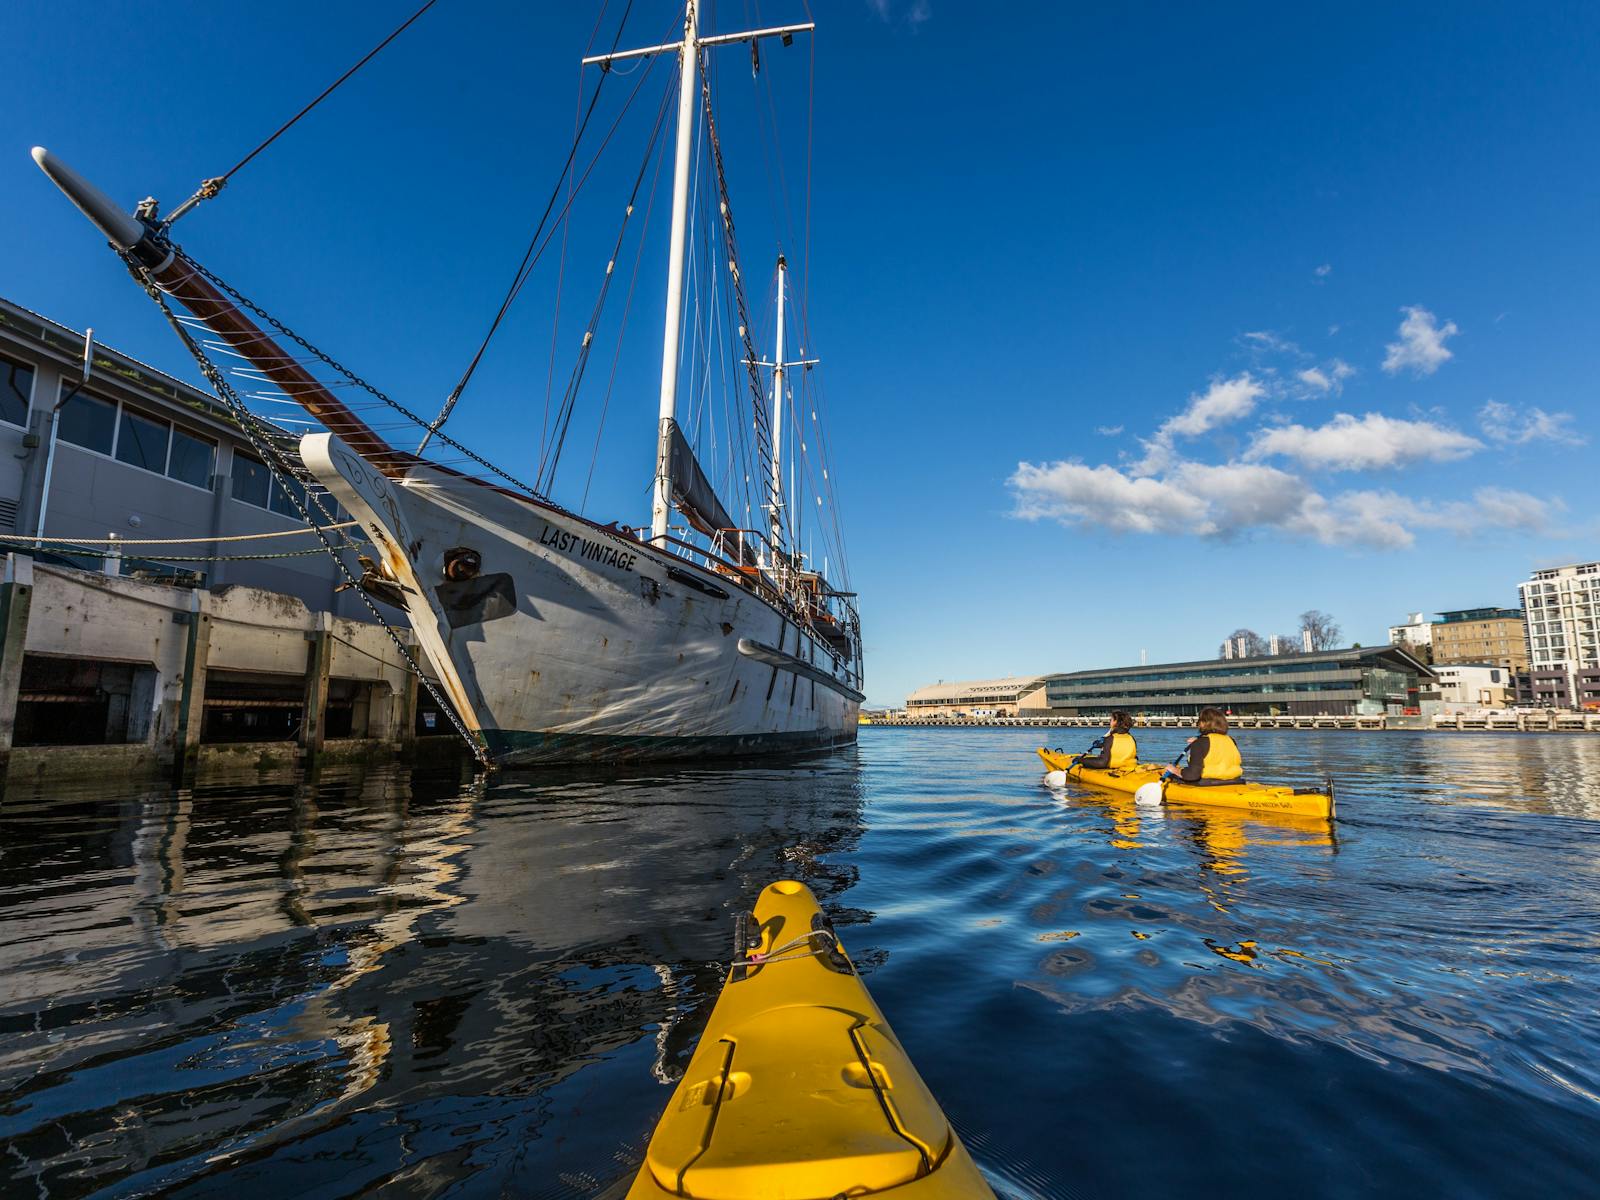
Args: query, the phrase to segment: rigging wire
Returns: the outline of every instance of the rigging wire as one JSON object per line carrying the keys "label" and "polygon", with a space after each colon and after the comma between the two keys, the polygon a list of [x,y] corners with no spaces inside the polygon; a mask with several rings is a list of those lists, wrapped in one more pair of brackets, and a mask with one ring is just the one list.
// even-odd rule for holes
{"label": "rigging wire", "polygon": [[[579,509],[580,515],[584,514],[598,459],[602,435],[619,367],[623,343],[639,273],[642,263],[662,167],[666,159],[664,144],[662,152],[658,154],[645,213],[640,226],[639,241],[617,337],[611,368],[596,430],[595,443]],[[669,94],[675,97],[678,85],[675,80]]]}
{"label": "rigging wire", "polygon": [[547,476],[542,462],[534,484],[547,492],[553,490],[555,476],[575,407],[577,395],[594,343],[594,336],[615,275],[615,266],[625,239],[628,222],[634,211],[636,200],[658,143],[673,90],[669,88],[664,93],[652,132],[631,190],[617,236],[591,316],[585,328],[584,338],[557,416],[559,431],[550,450]]}
{"label": "rigging wire", "polygon": [[[413,654],[329,537],[328,530],[336,521],[323,502],[324,493],[313,493],[304,488],[290,489],[281,482],[286,478],[298,479],[295,463],[266,431],[265,423],[245,405],[222,373],[184,323],[178,320],[151,274],[126,251],[120,255],[138,283],[157,304],[253,448],[278,478],[281,488],[307,527],[311,529],[341,573],[385,631],[425,690],[438,703],[481,767],[491,769],[492,763],[482,738],[473,734],[433,682],[422,671]],[[315,507],[322,519],[315,519],[307,503]]]}
{"label": "rigging wire", "polygon": [[164,223],[169,226],[201,201],[214,198],[227,184],[233,176],[315,108],[375,57],[402,33],[433,7],[437,0],[427,0],[413,14],[309,103],[223,174],[203,181],[198,190],[169,216]]}
{"label": "rigging wire", "polygon": [[[610,69],[603,66],[562,168],[512,281],[487,331],[460,378],[449,394],[416,453],[421,454],[437,431],[449,418],[509,311],[543,252],[540,237],[561,192],[562,182],[569,182],[567,201],[557,220],[564,220],[571,207],[577,188],[570,186],[570,172]],[[629,0],[612,41],[611,49],[614,53],[626,26],[633,0]],[[615,123],[600,146],[602,152],[616,128]],[[649,73],[648,69],[634,90],[634,96]]]}

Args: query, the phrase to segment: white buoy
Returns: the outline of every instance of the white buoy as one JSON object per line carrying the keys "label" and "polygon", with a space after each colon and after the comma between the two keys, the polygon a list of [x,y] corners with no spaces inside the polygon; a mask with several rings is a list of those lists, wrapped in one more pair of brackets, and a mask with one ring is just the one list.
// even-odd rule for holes
{"label": "white buoy", "polygon": [[1134,794],[1135,804],[1144,805],[1159,806],[1162,802],[1162,785],[1158,782],[1151,782],[1140,786]]}
{"label": "white buoy", "polygon": [[1067,782],[1067,776],[1066,772],[1059,770],[1051,770],[1045,776],[1045,782],[1047,786],[1053,789],[1061,789],[1065,787]]}

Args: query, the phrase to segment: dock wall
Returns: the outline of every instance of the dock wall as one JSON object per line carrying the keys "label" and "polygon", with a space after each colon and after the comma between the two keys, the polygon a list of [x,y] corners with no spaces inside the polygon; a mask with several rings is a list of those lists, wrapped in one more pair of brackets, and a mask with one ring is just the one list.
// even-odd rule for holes
{"label": "dock wall", "polygon": [[0,590],[0,762],[8,773],[31,770],[190,769],[205,757],[233,761],[360,754],[409,747],[417,736],[418,682],[387,632],[379,625],[312,611],[299,598],[239,584],[203,592],[86,571],[39,565],[26,555],[7,555]]}

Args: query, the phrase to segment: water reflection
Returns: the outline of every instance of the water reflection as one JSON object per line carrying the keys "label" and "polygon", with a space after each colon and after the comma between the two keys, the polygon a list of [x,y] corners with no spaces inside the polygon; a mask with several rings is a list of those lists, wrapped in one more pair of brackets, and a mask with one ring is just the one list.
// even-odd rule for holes
{"label": "water reflection", "polygon": [[[1600,1034],[1592,1020],[1600,973],[1600,739],[1559,735],[1242,733],[1252,775],[1297,786],[1338,779],[1341,817],[1335,825],[1210,808],[1140,808],[1121,793],[1055,795],[1041,787],[1032,731],[866,730],[858,753],[787,768],[513,777],[474,791],[457,776],[380,770],[213,780],[189,792],[102,787],[51,796],[14,788],[0,808],[0,1150],[19,1195],[517,1195],[591,1199],[629,1176],[721,984],[731,913],[776,876],[800,876],[824,901],[908,1054],[1003,1195],[1580,1195],[1600,1172]],[[1176,755],[1183,731],[1147,731],[1140,745],[1152,759]]]}
{"label": "water reflection", "polygon": [[[840,905],[855,869],[830,857],[850,850],[861,829],[861,793],[851,756],[792,770],[687,771],[643,777],[521,776],[480,788],[391,769],[334,773],[266,788],[231,784],[109,802],[94,795],[8,802],[0,816],[6,850],[0,916],[0,1144],[31,1192],[263,1189],[286,1161],[305,1169],[308,1195],[332,1153],[340,1188],[425,1178],[481,1144],[537,1141],[566,1080],[639,1049],[656,1080],[676,1079],[719,986],[733,908],[780,874],[806,879],[841,925],[865,923],[869,914]],[[591,1171],[649,1128],[651,1113],[620,1107],[604,1153],[579,1146],[572,1169]],[[487,1099],[431,1116],[427,1111],[458,1089]],[[446,1139],[442,1128],[465,1121],[478,1132]],[[540,1155],[540,1176],[565,1156]],[[534,1169],[514,1154],[499,1169]]]}

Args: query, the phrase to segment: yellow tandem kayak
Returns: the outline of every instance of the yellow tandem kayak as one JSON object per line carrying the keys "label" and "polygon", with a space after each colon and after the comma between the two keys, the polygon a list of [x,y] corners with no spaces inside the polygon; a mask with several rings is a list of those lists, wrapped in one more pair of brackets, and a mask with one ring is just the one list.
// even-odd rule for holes
{"label": "yellow tandem kayak", "polygon": [[628,1200],[687,1197],[703,1200],[810,1200],[890,1194],[892,1200],[995,1200],[980,1173],[878,1010],[809,890],[799,882],[779,881],[762,890],[736,951],[734,963],[694,1055],[651,1139],[644,1162],[627,1195]]}
{"label": "yellow tandem kayak", "polygon": [[1146,783],[1161,782],[1163,801],[1328,819],[1336,815],[1331,785],[1325,790],[1287,788],[1248,782],[1202,785],[1187,784],[1169,779],[1161,781],[1163,766],[1155,764],[1144,764],[1116,771],[1085,768],[1075,765],[1071,756],[1040,747],[1037,753],[1048,769],[1063,771],[1071,778],[1090,785],[1131,793]]}

